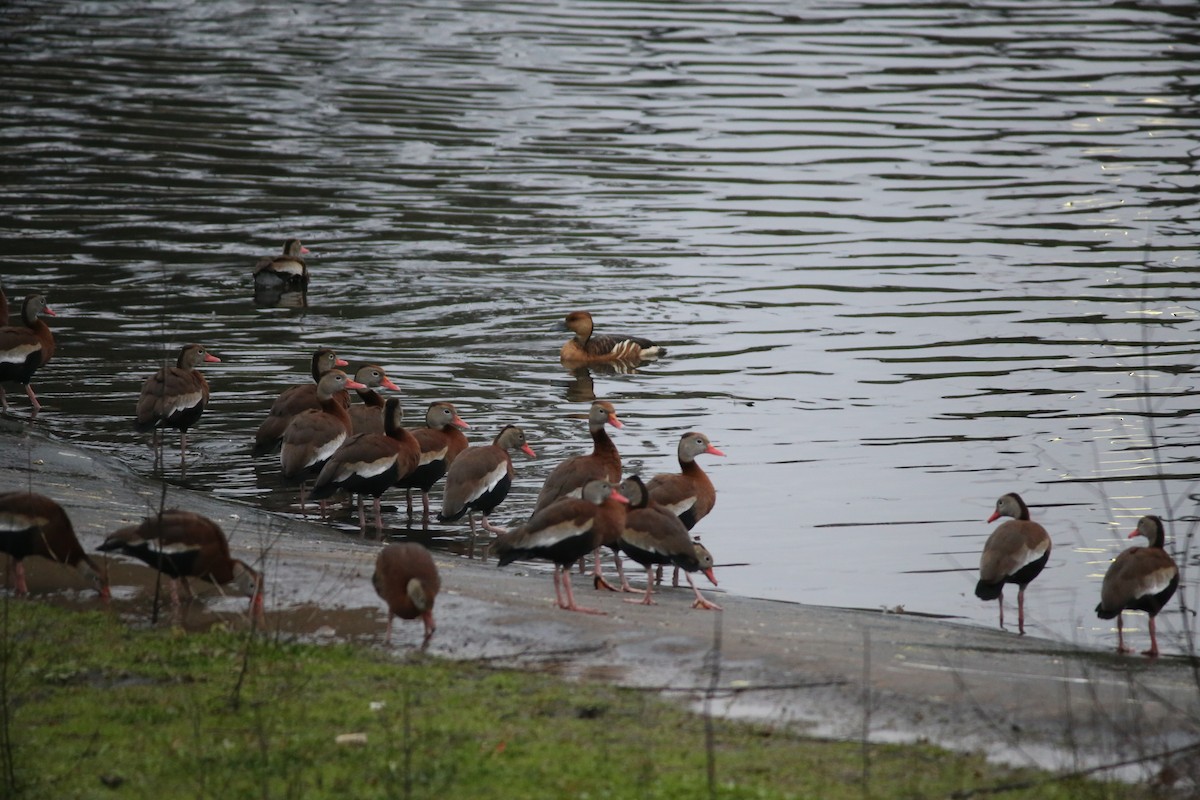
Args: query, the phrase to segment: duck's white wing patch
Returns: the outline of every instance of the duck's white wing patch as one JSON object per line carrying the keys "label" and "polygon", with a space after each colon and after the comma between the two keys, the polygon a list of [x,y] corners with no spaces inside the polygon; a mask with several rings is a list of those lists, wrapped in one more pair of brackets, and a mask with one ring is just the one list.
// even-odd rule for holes
{"label": "duck's white wing patch", "polygon": [[202,392],[196,391],[172,398],[169,406],[165,404],[162,414],[163,418],[169,418],[175,414],[192,408],[200,404],[203,400],[203,396]]}
{"label": "duck's white wing patch", "polygon": [[0,363],[23,364],[31,353],[41,350],[41,343],[35,342],[15,346],[7,350],[0,353]]}
{"label": "duck's white wing patch", "polygon": [[659,503],[662,507],[668,510],[673,514],[678,517],[690,510],[696,505],[698,498],[695,496],[689,496],[677,501],[673,503]]}
{"label": "duck's white wing patch", "polygon": [[436,451],[422,451],[420,457],[418,466],[425,466],[436,461],[444,459],[448,451],[448,447],[444,447]]}
{"label": "duck's white wing patch", "polygon": [[1145,575],[1138,585],[1137,592],[1138,597],[1158,594],[1167,589],[1179,572],[1174,565],[1166,565]]}
{"label": "duck's white wing patch", "polygon": [[589,518],[581,524],[571,519],[567,520],[545,527],[530,535],[526,546],[534,546],[549,547],[568,539],[576,537],[591,530],[594,524],[594,519]]}
{"label": "duck's white wing patch", "polygon": [[388,456],[369,462],[356,462],[341,465],[336,477],[336,481],[343,481],[355,474],[364,478],[370,478],[385,472],[395,464],[395,456]]}
{"label": "duck's white wing patch", "polygon": [[345,440],[346,436],[345,432],[343,431],[333,439],[316,449],[312,458],[305,464],[308,466],[326,460],[333,455]]}
{"label": "duck's white wing patch", "polygon": [[498,464],[490,471],[484,475],[476,486],[474,491],[468,496],[467,501],[473,501],[493,490],[501,481],[507,477],[508,468],[508,464],[502,461]]}
{"label": "duck's white wing patch", "polygon": [[29,530],[33,528],[39,528],[49,522],[46,518],[15,512],[0,512],[0,531],[7,532],[20,532]]}

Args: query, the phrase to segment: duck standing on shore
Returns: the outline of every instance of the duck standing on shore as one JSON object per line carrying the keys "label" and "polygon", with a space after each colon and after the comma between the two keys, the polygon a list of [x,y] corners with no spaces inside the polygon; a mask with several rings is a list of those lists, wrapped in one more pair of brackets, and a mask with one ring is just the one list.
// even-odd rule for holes
{"label": "duck standing on shore", "polygon": [[420,618],[423,622],[425,631],[422,648],[428,645],[436,629],[433,614],[434,603],[440,588],[440,577],[436,565],[427,549],[419,543],[406,542],[387,545],[378,554],[372,579],[373,586],[377,594],[388,605],[388,621],[385,643],[390,643],[394,618],[409,620]]}
{"label": "duck standing on shore", "polygon": [[570,581],[570,566],[588,553],[602,545],[602,529],[607,526],[620,530],[624,514],[624,505],[629,502],[609,481],[592,479],[582,487],[582,497],[565,497],[534,513],[526,522],[498,538],[493,547],[499,558],[499,565],[504,566],[519,558],[539,558],[549,560],[555,565],[554,582],[557,605],[564,610],[601,614],[598,610],[580,607],[575,602]]}
{"label": "duck standing on shore", "polygon": [[990,523],[1003,516],[1012,518],[996,528],[986,541],[980,560],[980,577],[975,590],[976,597],[984,601],[999,600],[999,625],[1004,628],[1003,600],[1002,593],[1005,582],[1018,585],[1018,618],[1019,634],[1024,635],[1024,595],[1026,586],[1038,576],[1047,564],[1052,545],[1050,537],[1043,526],[1031,520],[1027,505],[1017,493],[1008,493],[998,498],[993,514],[986,520]]}
{"label": "duck standing on shore", "polygon": [[508,425],[499,432],[491,444],[465,448],[448,469],[443,497],[443,507],[437,518],[442,522],[452,522],[467,516],[470,528],[470,541],[468,555],[473,558],[476,536],[473,514],[479,512],[484,530],[493,533],[505,533],[505,529],[490,524],[486,517],[507,497],[515,472],[509,451],[518,449],[533,459],[537,455],[528,444],[523,429],[514,425]]}
{"label": "duck standing on shore", "polygon": [[1156,634],[1156,616],[1176,592],[1179,582],[1179,570],[1174,560],[1165,550],[1165,533],[1162,518],[1150,515],[1141,518],[1136,528],[1127,538],[1142,536],[1148,539],[1150,545],[1143,547],[1132,547],[1120,553],[1106,571],[1101,588],[1101,601],[1095,609],[1099,619],[1117,618],[1118,653],[1133,652],[1125,647],[1123,639],[1122,612],[1126,610],[1145,611],[1149,616],[1149,635],[1152,646],[1142,654],[1153,658],[1159,655]]}
{"label": "duck standing on shore", "polygon": [[[698,455],[707,454],[724,457],[725,453],[714,446],[706,435],[698,431],[689,431],[682,435],[677,446],[677,459],[681,470],[677,473],[662,473],[654,475],[648,483],[647,488],[653,501],[677,516],[689,532],[697,523],[711,512],[715,505],[716,491],[711,479],[695,460]],[[673,571],[672,586],[678,586],[679,567]],[[656,581],[662,581],[662,564],[657,567]]]}

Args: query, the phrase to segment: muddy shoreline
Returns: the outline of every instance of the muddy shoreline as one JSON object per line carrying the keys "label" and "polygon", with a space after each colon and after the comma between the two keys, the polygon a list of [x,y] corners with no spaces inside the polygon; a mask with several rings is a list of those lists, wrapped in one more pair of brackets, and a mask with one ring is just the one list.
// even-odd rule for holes
{"label": "muddy shoreline", "polygon": [[[470,659],[655,690],[697,705],[714,679],[714,642],[721,641],[712,708],[716,713],[800,728],[824,736],[881,741],[927,740],[958,749],[973,749],[1003,761],[1061,770],[1123,761],[1138,754],[1166,751],[1195,741],[1200,727],[1200,695],[1189,659],[1165,656],[1154,662],[1049,640],[901,614],[819,607],[705,592],[723,605],[724,613],[693,611],[688,588],[664,590],[653,607],[629,604],[618,594],[596,592],[578,580],[578,595],[605,616],[570,614],[555,609],[548,568],[517,564],[504,569],[436,551],[444,587],[436,612],[438,630],[428,652],[448,659]],[[267,629],[275,634],[318,640],[350,639],[382,647],[385,614],[369,583],[377,544],[328,527],[168,485],[165,504],[204,513],[224,526],[237,557],[261,563],[267,573]],[[86,549],[92,552],[108,532],[159,507],[165,484],[138,475],[109,454],[49,439],[17,420],[0,419],[0,489],[31,488],[55,498],[66,508]],[[83,606],[97,606],[95,595],[75,572],[33,558],[27,564],[33,599]],[[148,617],[155,582],[149,570],[125,560],[112,559],[113,611],[136,621]],[[219,616],[240,625],[246,600],[204,592],[204,603],[188,609],[187,625],[204,625]],[[393,636],[393,648],[401,654],[420,642],[419,625],[404,625]],[[1123,769],[1123,778],[1147,777],[1158,765]]]}

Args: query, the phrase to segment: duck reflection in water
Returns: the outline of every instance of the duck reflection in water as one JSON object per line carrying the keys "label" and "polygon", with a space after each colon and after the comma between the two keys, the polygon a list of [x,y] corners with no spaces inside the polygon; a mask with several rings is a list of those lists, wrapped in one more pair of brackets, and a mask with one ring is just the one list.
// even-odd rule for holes
{"label": "duck reflection in water", "polygon": [[625,374],[636,374],[638,365],[619,362],[570,367],[566,370],[571,376],[567,383],[566,396],[568,400],[575,402],[591,402],[597,399],[594,384],[594,374],[608,375]]}

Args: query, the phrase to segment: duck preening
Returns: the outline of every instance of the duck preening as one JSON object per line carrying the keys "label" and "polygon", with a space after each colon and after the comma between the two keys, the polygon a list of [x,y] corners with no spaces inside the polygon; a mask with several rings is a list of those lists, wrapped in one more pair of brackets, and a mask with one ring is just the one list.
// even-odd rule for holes
{"label": "duck preening", "polygon": [[433,614],[434,603],[440,588],[440,579],[437,567],[428,550],[418,543],[406,542],[387,545],[378,553],[372,579],[372,583],[377,594],[388,605],[388,622],[385,642],[390,643],[393,621],[398,617],[405,620],[420,619],[424,622],[424,636],[422,647],[427,646],[436,629]]}
{"label": "duck preening", "polygon": [[634,363],[655,359],[666,353],[666,349],[643,337],[626,335],[595,334],[592,315],[586,311],[575,311],[568,314],[563,323],[563,328],[574,333],[574,337],[563,345],[560,352],[560,359],[564,365],[570,366],[593,363],[617,362]]}
{"label": "duck preening", "polygon": [[[31,419],[35,418],[42,407],[31,384],[32,377],[36,371],[50,361],[55,351],[55,339],[49,326],[41,319],[41,315],[58,316],[47,304],[43,295],[37,294],[26,297],[22,305],[20,324],[0,326],[0,384],[7,382],[16,382],[23,385],[32,407]],[[4,411],[8,410],[7,398],[2,385],[0,385],[0,404]]]}
{"label": "duck preening", "polygon": [[1179,570],[1174,560],[1165,550],[1165,531],[1161,517],[1149,515],[1141,518],[1136,528],[1127,538],[1142,536],[1148,539],[1150,545],[1132,547],[1120,553],[1106,571],[1101,588],[1101,601],[1095,609],[1100,619],[1117,618],[1118,653],[1132,652],[1132,648],[1126,648],[1123,639],[1122,613],[1126,610],[1145,611],[1149,616],[1149,632],[1151,647],[1142,654],[1153,658],[1159,655],[1156,634],[1156,616],[1176,592],[1179,582]]}
{"label": "duck preening", "polygon": [[219,586],[230,586],[240,594],[251,598],[250,611],[257,619],[263,616],[263,576],[243,561],[231,557],[226,536],[218,524],[203,515],[183,510],[169,509],[145,518],[141,523],[121,528],[109,535],[99,549],[105,552],[115,552],[138,559],[171,579],[173,607],[178,614],[181,592],[190,598],[192,594],[187,579],[195,578],[211,582]]}
{"label": "duck preening", "polygon": [[0,494],[0,551],[12,557],[17,596],[27,595],[28,587],[23,561],[30,556],[39,556],[77,569],[97,590],[102,600],[108,601],[110,594],[106,570],[85,553],[76,535],[72,524],[64,509],[54,500],[44,495],[25,491],[7,491]]}
{"label": "duck preening", "polygon": [[999,600],[999,625],[1004,628],[1003,587],[1006,582],[1018,585],[1018,619],[1019,633],[1024,635],[1024,597],[1026,586],[1038,576],[1046,565],[1051,552],[1052,542],[1044,527],[1030,519],[1028,507],[1017,493],[1008,493],[998,498],[993,514],[986,520],[991,523],[1001,517],[1011,517],[993,531],[985,543],[980,560],[980,577],[975,590],[976,597],[984,601]]}
{"label": "duck preening", "polygon": [[196,423],[204,412],[210,397],[210,389],[205,377],[197,368],[202,363],[219,363],[220,359],[209,352],[199,343],[182,346],[174,367],[163,366],[159,371],[145,379],[136,407],[135,416],[135,429],[142,432],[152,431],[156,465],[161,461],[161,442],[158,431],[165,426],[180,430],[180,447],[181,467],[186,468],[187,429]]}

